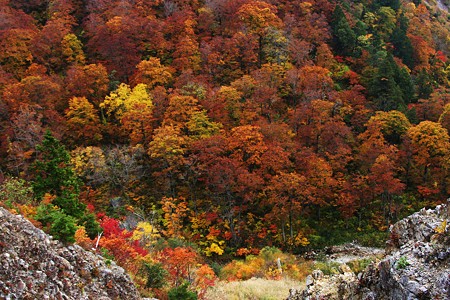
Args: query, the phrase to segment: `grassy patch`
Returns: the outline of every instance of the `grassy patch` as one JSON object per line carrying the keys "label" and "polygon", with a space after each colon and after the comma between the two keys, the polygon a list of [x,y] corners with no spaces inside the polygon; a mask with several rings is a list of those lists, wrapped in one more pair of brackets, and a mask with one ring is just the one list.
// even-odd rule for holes
{"label": "grassy patch", "polygon": [[286,299],[289,294],[289,289],[294,288],[299,289],[304,287],[304,283],[285,278],[280,280],[270,280],[258,278],[253,278],[248,280],[242,281],[225,282],[225,281],[220,282],[206,293],[205,299],[210,300],[277,300]]}
{"label": "grassy patch", "polygon": [[317,261],[314,265],[314,269],[318,269],[322,271],[324,275],[328,275],[339,274],[339,267],[341,264],[336,262],[328,261]]}
{"label": "grassy patch", "polygon": [[364,258],[362,259],[356,260],[348,262],[347,264],[354,273],[357,274],[365,270],[366,267],[371,263],[375,261],[375,258]]}

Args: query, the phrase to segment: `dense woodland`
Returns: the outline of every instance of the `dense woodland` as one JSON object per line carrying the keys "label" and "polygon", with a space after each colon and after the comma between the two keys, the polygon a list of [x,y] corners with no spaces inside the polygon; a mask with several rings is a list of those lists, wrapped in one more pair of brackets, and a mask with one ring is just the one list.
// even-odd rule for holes
{"label": "dense woodland", "polygon": [[[133,274],[138,274],[138,261],[158,261],[168,266],[197,263],[202,255],[212,261],[225,261],[233,257],[257,254],[262,247],[271,246],[295,253],[330,244],[356,239],[369,245],[382,241],[390,224],[406,214],[425,206],[432,206],[447,198],[450,190],[450,62],[450,18],[444,4],[422,1],[376,0],[336,1],[328,0],[266,0],[0,0],[0,200],[3,205],[26,215],[62,241],[86,243],[91,247],[101,230],[100,246]],[[180,279],[190,275],[181,267],[167,267],[175,286],[183,287]],[[118,223],[131,214],[139,217],[138,229],[124,228]],[[199,268],[203,279],[213,277],[210,267]],[[148,270],[164,272],[147,262]],[[147,283],[149,287],[161,288],[157,282]]]}

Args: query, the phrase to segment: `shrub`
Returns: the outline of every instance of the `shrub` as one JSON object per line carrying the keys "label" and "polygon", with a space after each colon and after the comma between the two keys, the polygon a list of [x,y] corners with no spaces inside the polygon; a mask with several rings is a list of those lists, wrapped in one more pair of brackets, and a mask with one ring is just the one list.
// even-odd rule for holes
{"label": "shrub", "polygon": [[411,264],[408,262],[406,257],[405,256],[401,256],[403,257],[400,257],[398,261],[396,263],[396,269],[404,269]]}
{"label": "shrub", "polygon": [[29,204],[33,202],[32,188],[29,185],[25,180],[17,178],[7,178],[0,186],[0,201],[8,202],[10,205],[17,204]]}
{"label": "shrub", "polygon": [[374,261],[373,259],[369,258],[364,258],[362,259],[356,260],[348,262],[347,264],[354,273],[357,274],[363,271],[368,265]]}
{"label": "shrub", "polygon": [[80,218],[78,224],[84,226],[84,227],[88,236],[92,239],[96,238],[98,233],[101,232],[101,228],[95,218],[95,215],[91,213],[86,213]]}
{"label": "shrub", "polygon": [[144,263],[144,266],[147,277],[146,286],[148,288],[161,288],[163,287],[165,283],[165,279],[168,274],[168,273],[163,267],[161,263]]}
{"label": "shrub", "polygon": [[168,295],[169,300],[197,300],[197,294],[194,292],[188,290],[188,283],[185,283],[177,287],[175,287],[169,290]]}
{"label": "shrub", "polygon": [[[271,279],[280,279],[284,277],[301,280],[306,277],[311,269],[311,264],[303,260],[299,260],[293,255],[285,253],[275,247],[264,247],[257,256],[252,255],[248,255],[245,260],[234,260],[222,268],[220,275],[221,279],[234,280],[245,280],[253,277]],[[281,268],[281,273],[277,262],[280,258]]]}
{"label": "shrub", "polygon": [[269,261],[277,259],[282,253],[283,252],[279,249],[275,247],[263,247],[265,248],[261,249],[260,254],[264,260]]}
{"label": "shrub", "polygon": [[67,215],[63,212],[50,204],[43,204],[38,207],[36,215],[36,220],[42,223],[46,230],[50,234],[55,238],[63,242],[75,242],[74,236],[77,229],[76,220],[72,217]]}
{"label": "shrub", "polygon": [[321,261],[314,263],[314,269],[318,269],[322,271],[324,275],[328,275],[339,274],[339,268],[340,264],[336,262],[319,262]]}
{"label": "shrub", "polygon": [[50,229],[50,234],[60,241],[73,243],[75,240],[74,236],[77,229],[76,220],[72,217],[65,214],[61,212],[57,212],[54,217],[55,217]]}

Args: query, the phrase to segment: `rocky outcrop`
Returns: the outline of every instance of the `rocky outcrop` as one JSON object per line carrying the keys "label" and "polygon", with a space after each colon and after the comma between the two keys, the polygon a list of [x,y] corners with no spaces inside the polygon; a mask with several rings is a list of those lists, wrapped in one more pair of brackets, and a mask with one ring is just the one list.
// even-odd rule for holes
{"label": "rocky outcrop", "polygon": [[118,299],[141,299],[138,292],[129,277],[124,270],[113,262],[107,264],[102,257],[94,253],[87,251],[76,245],[65,247],[59,242],[54,240],[21,216],[12,214],[0,207],[0,299],[93,299],[97,300]]}
{"label": "rocky outcrop", "polygon": [[378,300],[450,299],[450,242],[449,225],[450,207],[448,202],[447,205],[441,205],[432,210],[422,210],[396,223],[391,229],[391,236],[386,256],[378,262],[370,264],[362,273],[356,275],[345,265],[341,265],[341,274],[329,276],[324,276],[320,271],[316,271],[307,278],[306,289],[299,291],[292,291],[289,300],[306,299],[310,300],[317,299],[331,299]]}

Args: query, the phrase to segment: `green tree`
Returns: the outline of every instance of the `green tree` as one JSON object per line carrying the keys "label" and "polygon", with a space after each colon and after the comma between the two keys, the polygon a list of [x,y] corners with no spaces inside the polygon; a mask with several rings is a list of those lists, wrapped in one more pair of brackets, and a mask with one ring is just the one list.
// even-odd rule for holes
{"label": "green tree", "polygon": [[332,16],[332,20],[330,24],[332,29],[334,49],[336,50],[336,52],[342,55],[346,55],[351,56],[355,54],[354,50],[357,42],[357,37],[354,31],[350,26],[348,21],[340,5],[337,5],[334,11]]}
{"label": "green tree", "polygon": [[162,288],[165,284],[168,273],[163,267],[161,263],[145,263],[144,265],[145,271],[147,275],[146,287],[149,288]]}
{"label": "green tree", "polygon": [[402,13],[398,18],[397,25],[393,31],[391,36],[390,41],[394,47],[393,52],[394,55],[402,59],[403,63],[407,65],[411,69],[415,68],[413,54],[414,50],[411,42],[407,34],[407,32],[409,25],[408,17],[407,19]]}
{"label": "green tree", "polygon": [[399,68],[396,63],[394,66],[394,78],[401,91],[402,95],[403,103],[405,104],[412,103],[416,102],[415,88],[414,83],[407,68],[403,67],[404,68]]}
{"label": "green tree", "polygon": [[188,283],[185,283],[177,287],[172,288],[168,293],[168,296],[169,300],[197,300],[198,298],[196,293],[188,290]]}
{"label": "green tree", "polygon": [[417,75],[415,79],[415,82],[417,86],[417,97],[420,99],[429,99],[431,94],[432,94],[434,87],[433,88],[432,78],[430,74],[423,67]]}
{"label": "green tree", "polygon": [[32,186],[35,197],[40,201],[46,193],[56,196],[54,203],[69,215],[76,217],[81,217],[85,209],[85,205],[79,202],[77,198],[80,190],[80,181],[70,165],[70,155],[63,145],[52,135],[50,131],[46,131],[42,143],[36,147],[38,154],[38,158],[33,165],[33,169],[35,176]]}
{"label": "green tree", "polygon": [[75,218],[71,217],[66,214],[57,207],[50,204],[41,204],[37,209],[37,213],[35,217],[36,220],[42,223],[47,232],[57,239],[63,242],[75,242],[74,235],[77,229],[76,222]]}
{"label": "green tree", "polygon": [[374,8],[385,7],[389,7],[396,11],[400,8],[400,1],[398,0],[376,0],[372,2],[372,6],[373,4]]}
{"label": "green tree", "polygon": [[366,68],[365,72],[365,82],[369,98],[373,101],[378,111],[379,110],[385,111],[394,110],[404,110],[405,104],[403,97],[403,92],[396,79],[396,75],[398,74],[398,68],[391,54],[384,51],[379,51],[374,55],[373,62],[374,66]]}
{"label": "green tree", "polygon": [[36,147],[38,154],[38,158],[33,165],[33,170],[35,173],[35,177],[32,183],[32,189],[37,200],[43,200],[45,194],[49,194],[55,197],[50,203],[42,203],[38,208],[36,219],[45,225],[48,224],[49,233],[56,238],[66,242],[74,242],[73,236],[76,230],[76,225],[81,225],[85,227],[88,234],[92,239],[99,232],[100,228],[93,215],[87,212],[86,205],[78,200],[81,182],[74,172],[70,163],[70,155],[63,145],[52,135],[50,131],[46,131],[42,143]]}

